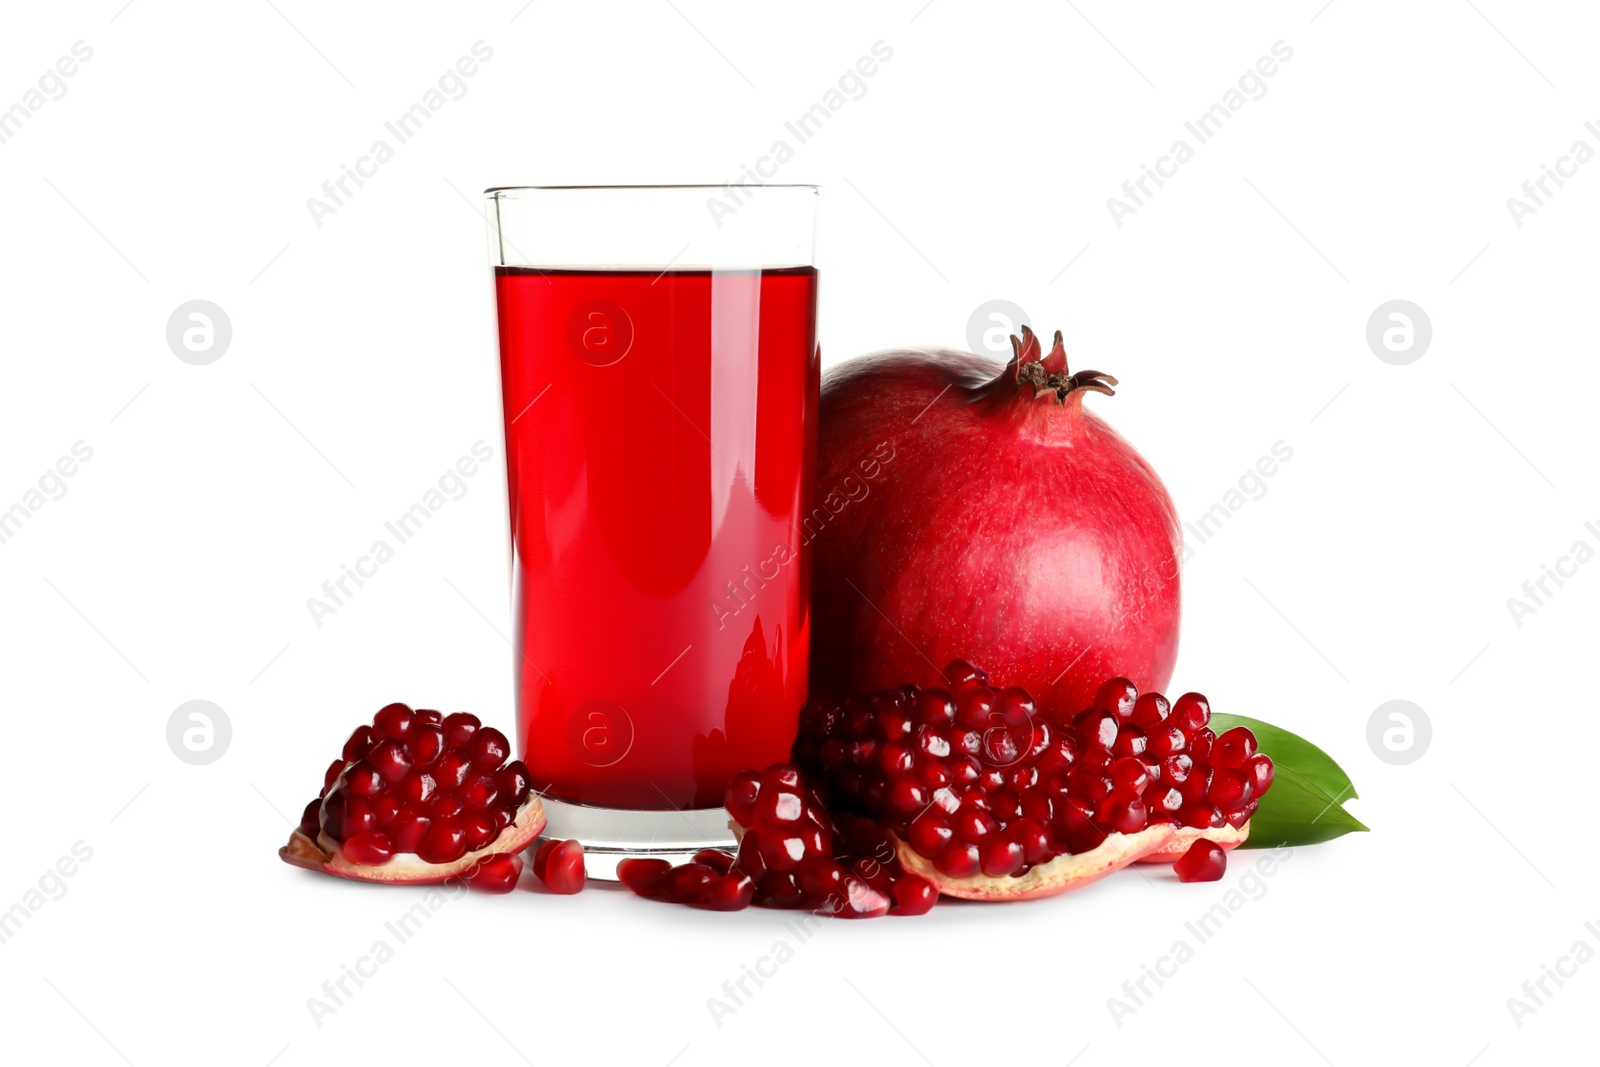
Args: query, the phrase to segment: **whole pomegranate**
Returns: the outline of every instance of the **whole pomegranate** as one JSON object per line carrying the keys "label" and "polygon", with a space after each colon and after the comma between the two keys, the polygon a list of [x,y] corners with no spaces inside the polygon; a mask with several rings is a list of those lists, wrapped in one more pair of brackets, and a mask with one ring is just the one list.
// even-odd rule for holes
{"label": "whole pomegranate", "polygon": [[1059,331],[1047,356],[1026,326],[1008,365],[952,350],[900,350],[869,354],[832,369],[821,386],[818,506],[805,524],[815,550],[812,696],[830,698],[903,684],[950,685],[935,665],[967,656],[1034,694],[1043,706],[1077,709],[1091,704],[1101,680],[1126,676],[1141,690],[1163,690],[1170,679],[1178,650],[1180,526],[1173,504],[1156,472],[1122,437],[1082,405],[1088,391],[1112,395],[1116,379],[1095,370],[1069,372]]}

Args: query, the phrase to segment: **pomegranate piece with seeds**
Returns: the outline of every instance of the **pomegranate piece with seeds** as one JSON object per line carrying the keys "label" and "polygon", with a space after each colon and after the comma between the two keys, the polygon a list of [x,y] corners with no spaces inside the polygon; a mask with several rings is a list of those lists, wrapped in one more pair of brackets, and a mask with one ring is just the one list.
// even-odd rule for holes
{"label": "pomegranate piece with seeds", "polygon": [[356,727],[327,771],[320,796],[305,807],[301,822],[279,854],[288,863],[355,880],[404,884],[431,884],[462,876],[475,886],[503,892],[514,886],[521,867],[517,854],[536,838],[545,825],[544,810],[521,761],[506,762],[511,750],[504,734],[464,712],[446,716],[395,702],[379,710],[370,724]]}
{"label": "pomegranate piece with seeds", "polygon": [[1161,694],[1140,694],[1131,681],[1118,677],[1101,685],[1091,706],[1075,713],[1037,709],[1026,690],[991,685],[983,671],[964,660],[946,668],[951,689],[906,686],[837,702],[813,701],[802,709],[793,759],[828,785],[837,810],[863,813],[890,831],[901,867],[932,882],[943,894],[974,899],[1017,899],[1055,894],[1087,883],[1138,859],[1174,860],[1201,837],[1231,848],[1244,839],[1261,790],[1271,785],[1272,767],[1247,730],[1234,729],[1217,739],[1208,728],[1209,708],[1203,697],[1189,693],[1171,705]]}

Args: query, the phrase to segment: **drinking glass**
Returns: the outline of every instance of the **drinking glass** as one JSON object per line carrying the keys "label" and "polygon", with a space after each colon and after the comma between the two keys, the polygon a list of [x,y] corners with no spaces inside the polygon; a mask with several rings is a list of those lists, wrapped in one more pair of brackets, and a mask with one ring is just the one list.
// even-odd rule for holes
{"label": "drinking glass", "polygon": [[732,186],[497,188],[486,191],[497,304],[510,519],[518,744],[549,814],[548,836],[582,840],[592,877],[607,877],[629,855],[672,859],[732,840],[721,801],[731,774],[786,759],[808,683],[810,559],[802,528],[811,507],[818,404],[816,186]]}

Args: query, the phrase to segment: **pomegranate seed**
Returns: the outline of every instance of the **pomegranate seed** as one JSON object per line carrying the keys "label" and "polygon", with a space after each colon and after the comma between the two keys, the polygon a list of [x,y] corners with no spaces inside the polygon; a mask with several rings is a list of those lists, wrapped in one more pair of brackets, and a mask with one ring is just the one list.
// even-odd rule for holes
{"label": "pomegranate seed", "polygon": [[769,827],[759,831],[758,849],[768,871],[783,873],[795,871],[808,856],[823,854],[825,847],[822,831],[814,826],[803,826],[794,828]]}
{"label": "pomegranate seed", "polygon": [[513,809],[520,808],[526,801],[531,789],[531,775],[523,761],[513,761],[497,772],[495,776],[495,782],[500,801]]}
{"label": "pomegranate seed", "polygon": [[715,873],[719,875],[727,874],[732,867],[735,859],[734,854],[721,850],[708,848],[696,852],[693,857],[693,862],[703,864],[712,868]]}
{"label": "pomegranate seed", "polygon": [[343,814],[338,835],[341,840],[347,841],[356,834],[378,829],[375,809],[371,800],[360,796],[346,796]]}
{"label": "pomegranate seed", "polygon": [[1185,754],[1179,754],[1163,758],[1160,765],[1161,773],[1161,780],[1174,784],[1181,784],[1187,780],[1194,765],[1193,758]]}
{"label": "pomegranate seed", "polygon": [[750,906],[754,899],[757,887],[755,881],[748,875],[739,871],[730,871],[718,876],[706,887],[706,904],[710,909],[720,911],[731,911],[742,910]]}
{"label": "pomegranate seed", "polygon": [[372,726],[360,725],[352,732],[343,749],[343,761],[352,762],[363,759],[375,743]]}
{"label": "pomegranate seed", "polygon": [[959,725],[979,731],[985,730],[993,725],[994,704],[991,691],[986,686],[963,691],[957,698],[957,721]]}
{"label": "pomegranate seed", "polygon": [[963,842],[974,844],[984,839],[998,829],[998,823],[990,813],[965,805],[955,814],[951,821],[951,826],[956,838]]}
{"label": "pomegranate seed", "polygon": [[921,783],[900,779],[891,784],[884,799],[884,806],[891,812],[901,817],[910,817],[927,808],[930,801],[931,791]]}
{"label": "pomegranate seed", "polygon": [[435,710],[417,709],[414,714],[414,725],[421,723],[438,726],[442,723],[443,717],[441,713]]}
{"label": "pomegranate seed", "polygon": [[1269,789],[1274,777],[1274,765],[1271,759],[1264,754],[1258,754],[1250,758],[1246,766],[1247,771],[1251,779],[1253,797],[1259,797]]}
{"label": "pomegranate seed", "polygon": [[663,898],[676,903],[704,903],[710,882],[718,876],[711,868],[704,865],[691,863],[671,868],[662,878],[661,891]]}
{"label": "pomegranate seed", "polygon": [[939,894],[937,888],[928,880],[917,875],[908,873],[899,878],[894,884],[892,891],[894,902],[892,909],[895,913],[912,916],[926,914],[936,904]]}
{"label": "pomegranate seed", "polygon": [[402,703],[394,703],[384,706],[374,717],[374,732],[377,737],[398,740],[406,739],[415,715],[410,707]]}
{"label": "pomegranate seed", "polygon": [[1179,727],[1170,723],[1163,723],[1151,729],[1147,736],[1146,754],[1158,759],[1168,757],[1181,752],[1188,747],[1188,740]]}
{"label": "pomegranate seed", "polygon": [[1070,795],[1095,803],[1098,803],[1111,793],[1115,785],[1114,780],[1106,771],[1098,769],[1088,763],[1080,763],[1072,768],[1067,775]]}
{"label": "pomegranate seed", "polygon": [[762,879],[757,896],[764,895],[767,902],[778,908],[798,908],[804,905],[808,898],[800,884],[797,875],[792,872],[769,872]]}
{"label": "pomegranate seed", "polygon": [[355,834],[343,841],[340,848],[341,854],[352,863],[368,866],[379,866],[388,862],[395,852],[393,843],[388,834],[378,830],[366,830]]}
{"label": "pomegranate seed", "polygon": [[1002,827],[1013,824],[1022,819],[1022,795],[1012,790],[1007,790],[995,795],[991,800],[989,812]]}
{"label": "pomegranate seed", "polygon": [[1138,792],[1142,793],[1152,780],[1143,761],[1130,757],[1123,757],[1114,760],[1109,769],[1110,775],[1116,788],[1131,793]]}
{"label": "pomegranate seed", "polygon": [[412,760],[403,741],[392,738],[386,738],[375,746],[365,761],[372,765],[388,784],[392,785],[401,781],[412,770]]}
{"label": "pomegranate seed", "polygon": [[1192,882],[1215,881],[1223,876],[1226,866],[1226,852],[1214,842],[1206,839],[1199,839],[1174,864],[1174,870],[1180,882]]}
{"label": "pomegranate seed", "polygon": [[457,818],[442,818],[435,820],[417,848],[417,854],[424,862],[436,864],[451,863],[461,858],[467,851],[465,829]]}
{"label": "pomegranate seed", "polygon": [[937,811],[928,811],[916,818],[909,826],[909,842],[916,851],[925,857],[932,858],[954,837],[949,821]]}
{"label": "pomegranate seed", "polygon": [[431,798],[425,805],[427,811],[434,819],[453,818],[460,816],[465,810],[465,806],[459,797],[454,794],[446,793],[440,793]]}
{"label": "pomegranate seed", "polygon": [[1209,728],[1201,728],[1190,735],[1188,750],[1195,760],[1210,762],[1215,735]]}
{"label": "pomegranate seed", "polygon": [[1054,857],[1056,851],[1053,847],[1046,827],[1047,821],[1024,819],[1012,828],[1015,838],[1022,848],[1025,865],[1034,865],[1045,862]]}
{"label": "pomegranate seed", "polygon": [[1054,829],[1058,839],[1069,853],[1080,854],[1092,851],[1104,843],[1107,838],[1106,831],[1092,821],[1091,814],[1082,812],[1075,807],[1068,807],[1057,815]]}
{"label": "pomegranate seed", "polygon": [[321,806],[319,821],[324,833],[331,837],[337,839],[343,823],[345,800],[345,793],[339,788],[334,788],[324,799]]}
{"label": "pomegranate seed", "polygon": [[664,877],[671,868],[671,864],[665,860],[649,858],[631,858],[620,861],[617,870],[619,879],[637,894],[644,897],[655,897],[661,894]]}
{"label": "pomegranate seed", "polygon": [[471,741],[481,725],[479,718],[469,713],[459,712],[446,716],[442,723],[450,748],[465,748]]}
{"label": "pomegranate seed", "polygon": [[896,740],[884,744],[878,754],[879,769],[891,778],[904,776],[910,773],[915,765],[915,755],[911,746],[902,741]]}
{"label": "pomegranate seed", "polygon": [[945,727],[954,723],[957,709],[956,704],[945,691],[937,689],[921,691],[914,705],[916,722],[929,726]]}
{"label": "pomegranate seed", "polygon": [[732,818],[742,827],[750,827],[755,825],[754,807],[761,788],[761,777],[756,771],[744,771],[736,775],[731,779],[725,795],[725,806]]}
{"label": "pomegranate seed", "polygon": [[958,695],[987,685],[988,680],[985,672],[964,660],[956,659],[948,665],[943,675],[951,684]]}
{"label": "pomegranate seed", "polygon": [[382,775],[369,763],[364,760],[346,766],[340,777],[339,782],[344,791],[356,795],[371,797],[383,790],[385,782]]}
{"label": "pomegranate seed", "polygon": [[890,900],[885,894],[859,878],[847,876],[841,893],[819,903],[819,909],[838,918],[852,919],[877,917],[889,911]]}
{"label": "pomegranate seed", "polygon": [[432,797],[437,791],[437,783],[433,776],[424,772],[414,770],[401,781],[394,792],[404,801],[410,803],[421,803]]}
{"label": "pomegranate seed", "polygon": [[898,708],[891,709],[880,709],[878,715],[878,730],[887,741],[899,741],[909,737],[914,726],[910,713]]}
{"label": "pomegranate seed", "polygon": [[408,805],[401,808],[391,825],[390,830],[397,852],[415,853],[433,823],[431,817],[421,808]]}
{"label": "pomegranate seed", "polygon": [[1133,724],[1147,731],[1163,722],[1169,716],[1170,706],[1165,697],[1159,693],[1146,693],[1138,697],[1132,710],[1131,719]]}
{"label": "pomegranate seed", "polygon": [[1111,748],[1112,753],[1116,756],[1121,757],[1139,756],[1145,752],[1148,745],[1148,739],[1145,733],[1136,726],[1129,725],[1120,729]]}
{"label": "pomegranate seed", "polygon": [[847,873],[844,867],[828,856],[817,856],[805,862],[798,872],[800,886],[808,900],[820,902],[842,894]]}
{"label": "pomegranate seed", "polygon": [[1215,772],[1208,796],[1214,804],[1225,812],[1238,812],[1253,798],[1252,778],[1248,772],[1229,767],[1223,767]]}
{"label": "pomegranate seed", "polygon": [[332,787],[346,767],[346,762],[342,760],[334,760],[327,769],[324,776],[323,791],[324,795]]}
{"label": "pomegranate seed", "polygon": [[1236,768],[1244,767],[1256,753],[1257,742],[1254,735],[1247,727],[1234,727],[1216,738],[1212,751],[1212,762],[1219,767]]}
{"label": "pomegranate seed", "polygon": [[473,768],[481,770],[492,770],[502,765],[510,756],[510,747],[505,735],[498,730],[491,727],[477,730],[468,748]]}
{"label": "pomegranate seed", "polygon": [[1100,825],[1120,833],[1135,833],[1146,828],[1148,812],[1141,796],[1136,793],[1125,793],[1118,791],[1108,796],[1098,810],[1096,820]]}
{"label": "pomegranate seed", "polygon": [[1119,719],[1114,713],[1092,710],[1083,714],[1076,725],[1078,733],[1088,745],[1106,751],[1111,750],[1117,739],[1119,727]]}
{"label": "pomegranate seed", "polygon": [[1139,695],[1137,689],[1130,680],[1123,678],[1114,678],[1102,684],[1096,694],[1093,707],[1095,711],[1113,716],[1120,720],[1127,720],[1131,718]]}
{"label": "pomegranate seed", "polygon": [[302,818],[299,825],[299,831],[309,838],[315,840],[319,831],[320,817],[322,802],[320,798],[310,801],[303,811]]}
{"label": "pomegranate seed", "polygon": [[951,840],[934,858],[935,865],[943,873],[953,878],[965,878],[978,874],[981,870],[981,856],[978,846],[958,840]]}
{"label": "pomegranate seed", "polygon": [[1181,695],[1173,705],[1170,720],[1182,730],[1186,736],[1192,736],[1199,730],[1207,726],[1210,718],[1210,709],[1206,697],[1193,692]]}
{"label": "pomegranate seed", "polygon": [[493,893],[507,893],[512,891],[516,885],[521,871],[520,861],[516,856],[502,853],[485,857],[475,865],[468,877],[468,883],[475,890]]}
{"label": "pomegranate seed", "polygon": [[763,783],[762,790],[755,803],[755,825],[790,824],[799,822],[805,813],[804,798],[793,788],[782,788]]}
{"label": "pomegranate seed", "polygon": [[457,750],[446,751],[430,771],[440,789],[449,792],[459,789],[465,782],[472,768],[471,759],[464,753]]}
{"label": "pomegranate seed", "polygon": [[1225,817],[1221,810],[1202,801],[1198,803],[1186,803],[1179,813],[1179,820],[1182,826],[1194,828],[1217,828],[1225,824]]}
{"label": "pomegranate seed", "polygon": [[1156,784],[1151,786],[1144,792],[1143,797],[1146,807],[1152,818],[1158,814],[1176,816],[1183,806],[1184,800],[1183,794],[1175,787],[1168,785]]}
{"label": "pomegranate seed", "polygon": [[992,877],[1008,877],[1020,871],[1025,859],[1024,848],[1018,842],[1001,837],[993,837],[983,842],[980,848],[980,864],[983,874]]}
{"label": "pomegranate seed", "polygon": [[748,874],[759,883],[767,872],[766,864],[760,853],[759,844],[760,832],[751,830],[742,837],[735,860],[734,866]]}
{"label": "pomegranate seed", "polygon": [[413,760],[413,765],[420,768],[429,766],[442,755],[446,748],[446,741],[444,731],[440,726],[431,724],[414,724],[406,740],[407,747]]}
{"label": "pomegranate seed", "polygon": [[459,791],[458,795],[464,804],[469,808],[481,810],[492,807],[498,795],[494,774],[478,774],[469,780]]}
{"label": "pomegranate seed", "polygon": [[585,885],[586,874],[583,849],[580,842],[573,840],[549,840],[540,846],[535,855],[533,863],[534,873],[552,893],[571,894],[579,892]]}
{"label": "pomegranate seed", "polygon": [[1197,802],[1203,800],[1208,795],[1215,771],[1208,763],[1194,766],[1178,786],[1186,802]]}
{"label": "pomegranate seed", "polygon": [[483,812],[468,812],[459,817],[465,834],[467,852],[475,852],[485,847],[498,835],[499,827],[491,817]]}

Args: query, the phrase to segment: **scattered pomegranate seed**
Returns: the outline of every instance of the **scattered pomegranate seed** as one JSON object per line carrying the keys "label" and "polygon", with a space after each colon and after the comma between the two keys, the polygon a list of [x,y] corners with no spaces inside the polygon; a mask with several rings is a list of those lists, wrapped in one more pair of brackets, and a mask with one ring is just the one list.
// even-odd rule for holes
{"label": "scattered pomegranate seed", "polygon": [[558,840],[552,839],[539,846],[533,859],[533,871],[551,892],[559,894],[575,894],[584,888],[586,877],[584,854],[581,843],[575,840]]}
{"label": "scattered pomegranate seed", "polygon": [[757,889],[755,881],[749,876],[739,871],[731,871],[718,876],[708,886],[706,892],[706,905],[714,910],[727,911],[741,910],[749,906],[753,902]]}
{"label": "scattered pomegranate seed", "polygon": [[1181,882],[1194,882],[1215,881],[1222,877],[1226,868],[1226,851],[1214,842],[1206,839],[1198,839],[1174,864],[1174,870]]}
{"label": "scattered pomegranate seed", "polygon": [[502,853],[489,856],[477,863],[468,877],[468,883],[473,889],[494,893],[506,893],[515,889],[521,870],[521,859],[517,856]]}
{"label": "scattered pomegranate seed", "polygon": [[667,860],[648,858],[631,858],[620,861],[617,870],[619,879],[639,896],[653,898],[660,896],[665,875],[672,866]]}

